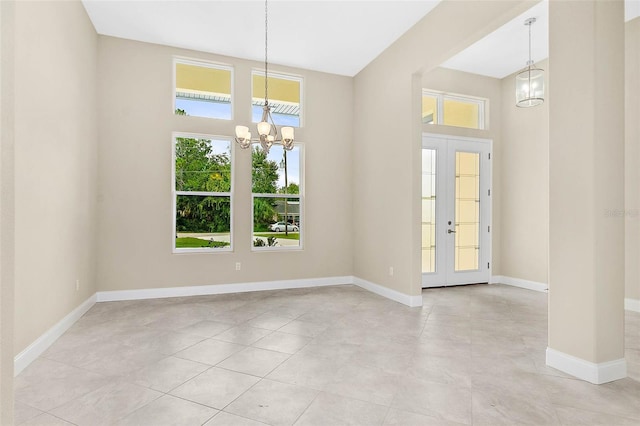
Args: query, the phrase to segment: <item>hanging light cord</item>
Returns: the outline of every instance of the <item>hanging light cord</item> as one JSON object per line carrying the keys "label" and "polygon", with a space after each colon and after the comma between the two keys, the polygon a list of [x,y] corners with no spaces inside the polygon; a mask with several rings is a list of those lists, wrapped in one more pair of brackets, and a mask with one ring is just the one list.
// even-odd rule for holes
{"label": "hanging light cord", "polygon": [[534,22],[529,22],[528,26],[529,28],[529,60],[528,64],[530,68],[532,64],[531,53],[532,47],[531,40],[531,31],[532,23]]}
{"label": "hanging light cord", "polygon": [[267,58],[268,52],[268,17],[267,0],[265,0],[265,105],[268,105],[268,62]]}

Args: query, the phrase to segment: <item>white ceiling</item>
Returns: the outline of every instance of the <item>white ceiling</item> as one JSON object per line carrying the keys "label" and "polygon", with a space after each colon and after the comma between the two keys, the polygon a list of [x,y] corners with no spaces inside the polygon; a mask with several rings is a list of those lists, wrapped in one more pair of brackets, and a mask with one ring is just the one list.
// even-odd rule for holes
{"label": "white ceiling", "polygon": [[[351,76],[356,74],[438,4],[441,0],[399,1],[368,1],[364,0],[336,1],[323,0],[305,1],[270,0],[269,5],[269,62],[277,64]],[[252,0],[218,1],[153,1],[82,0],[96,31],[100,34],[260,61],[264,61],[264,2]]]}
{"label": "white ceiling", "polygon": [[640,0],[625,0],[625,23],[640,16]]}
{"label": "white ceiling", "polygon": [[[532,27],[532,59],[536,63],[548,57],[548,1],[544,0],[492,33],[480,40],[442,64],[443,67],[501,79],[525,67],[528,57],[528,29],[523,22],[530,17],[535,17],[537,21]],[[625,22],[640,16],[640,0],[625,0]]]}
{"label": "white ceiling", "polygon": [[443,67],[501,79],[524,67],[528,59],[528,29],[524,24],[525,19],[535,16],[536,22],[531,26],[532,36],[532,60],[537,62],[548,57],[548,2],[545,1],[537,4],[532,8],[472,45],[442,64]]}
{"label": "white ceiling", "polygon": [[[269,0],[269,62],[289,66],[350,76],[356,74],[437,5],[442,0],[352,0],[342,1],[320,0]],[[137,0],[82,0],[97,33],[106,35],[260,61],[264,61],[264,2],[252,0]],[[529,17],[536,17],[537,21],[532,28],[532,59],[537,62],[548,57],[548,2],[545,0],[444,63],[444,67],[498,78],[502,78],[524,67],[528,58],[528,31],[523,21]],[[640,0],[625,0],[625,21],[640,16]]]}

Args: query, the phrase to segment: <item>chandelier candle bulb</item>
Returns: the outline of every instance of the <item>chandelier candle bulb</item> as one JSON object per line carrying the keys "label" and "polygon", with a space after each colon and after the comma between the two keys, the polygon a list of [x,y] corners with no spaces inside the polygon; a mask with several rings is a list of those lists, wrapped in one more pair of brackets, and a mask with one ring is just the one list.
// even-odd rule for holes
{"label": "chandelier candle bulb", "polygon": [[238,144],[239,144],[241,148],[246,149],[251,146],[251,132],[248,131],[248,127],[244,126],[236,126],[236,140]]}
{"label": "chandelier candle bulb", "polygon": [[287,141],[295,139],[294,138],[294,131],[293,127],[282,127],[281,130],[282,137],[283,141]]}
{"label": "chandelier candle bulb", "polygon": [[258,133],[263,136],[265,136],[269,134],[271,130],[271,124],[265,121],[261,122],[257,124]]}
{"label": "chandelier candle bulb", "polygon": [[245,126],[238,125],[235,127],[236,137],[240,139],[248,137],[246,135],[250,133],[248,128],[249,127]]}

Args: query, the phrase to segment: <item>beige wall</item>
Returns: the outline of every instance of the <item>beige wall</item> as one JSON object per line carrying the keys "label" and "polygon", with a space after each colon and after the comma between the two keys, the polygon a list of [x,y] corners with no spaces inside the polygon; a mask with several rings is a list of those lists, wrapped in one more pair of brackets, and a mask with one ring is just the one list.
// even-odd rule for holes
{"label": "beige wall", "polygon": [[[420,120],[420,94],[422,74],[436,67],[445,60],[532,6],[535,2],[499,2],[447,1],[441,3],[430,13],[387,49],[355,77],[355,110],[354,133],[359,136],[353,141],[356,154],[354,158],[354,275],[405,294],[418,295],[421,287],[420,230],[420,151],[422,126]],[[393,265],[395,273],[392,277],[388,275],[388,267]]]}
{"label": "beige wall", "polygon": [[14,48],[13,42],[15,10],[13,2],[3,1],[0,5],[0,425],[13,425],[13,413],[14,337],[14,184]]}
{"label": "beige wall", "polygon": [[545,60],[535,64],[545,70],[546,99],[542,105],[531,108],[519,108],[515,106],[515,74],[502,78],[502,115],[500,119],[502,134],[501,157],[497,158],[501,171],[501,213],[498,220],[501,228],[501,266],[500,275],[542,283],[548,283],[548,251],[549,189],[548,185],[549,167],[549,130],[548,126],[550,77],[548,60]]}
{"label": "beige wall", "polygon": [[[546,70],[547,98],[543,106],[521,110],[513,105],[513,75],[503,79],[503,104],[501,121],[503,142],[501,158],[496,158],[506,178],[501,180],[502,190],[501,213],[500,221],[502,234],[501,243],[500,274],[548,284],[548,245],[549,239],[548,222],[549,194],[548,181],[549,153],[548,118],[550,79],[549,64],[546,60],[537,64]],[[640,296],[640,122],[640,81],[637,77],[640,72],[640,18],[625,23],[625,74],[625,223],[625,297],[638,300]],[[622,215],[620,208],[615,214]],[[494,224],[496,219],[494,210]]]}
{"label": "beige wall", "polygon": [[497,79],[439,67],[425,73],[422,78],[422,88],[488,99],[485,110],[486,122],[486,129],[482,130],[440,125],[422,125],[422,131],[426,133],[489,139],[493,140],[492,173],[492,194],[491,198],[492,214],[492,246],[491,259],[493,275],[501,275],[501,241],[500,237],[502,225],[501,214],[501,202],[502,196],[501,183],[502,169],[501,162],[502,155],[501,130],[502,102],[501,81]]}
{"label": "beige wall", "polygon": [[[549,348],[595,363],[617,360],[624,357],[624,218],[610,215],[607,211],[624,209],[624,35],[622,2],[585,1],[577,3],[554,0],[549,3],[549,60],[553,83],[550,91],[549,126]],[[575,72],[575,64],[580,64],[581,72]]]}
{"label": "beige wall", "polygon": [[[260,63],[102,36],[99,40],[99,111],[100,133],[99,162],[99,290],[115,290],[239,283],[352,275],[352,187],[352,78],[275,66],[271,70],[302,75],[304,79],[304,128],[296,129],[296,139],[304,144],[305,158],[304,250],[283,252],[251,252],[251,152],[234,147],[234,190],[233,221],[235,230],[234,252],[207,254],[173,254],[171,158],[173,131],[233,136],[236,123],[250,123],[250,74],[253,67],[261,69]],[[172,111],[173,55],[225,63],[234,66],[235,116],[232,122],[195,117],[175,116]],[[235,262],[242,262],[241,272],[235,270]]]}
{"label": "beige wall", "polygon": [[[95,279],[96,165],[97,138],[96,95],[97,35],[80,2],[19,2],[16,6],[15,29],[15,132],[15,213],[15,353],[19,353],[96,291]],[[80,279],[80,290],[76,291],[76,279]]]}
{"label": "beige wall", "polygon": [[640,17],[626,23],[625,28],[626,72],[625,81],[625,210],[626,215],[625,226],[625,241],[626,247],[625,266],[625,297],[640,301],[640,118]]}

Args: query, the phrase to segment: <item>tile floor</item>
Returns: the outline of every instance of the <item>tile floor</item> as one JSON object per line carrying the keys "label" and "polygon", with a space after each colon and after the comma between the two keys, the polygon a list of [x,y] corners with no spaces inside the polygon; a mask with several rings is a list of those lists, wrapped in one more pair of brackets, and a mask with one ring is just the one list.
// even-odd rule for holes
{"label": "tile floor", "polygon": [[576,380],[545,366],[547,309],[546,294],[500,285],[479,285],[423,291],[423,308],[409,308],[353,286],[344,286],[157,300],[98,303],[34,363],[16,378],[16,422],[23,425],[264,425],[498,425],[502,424],[569,425],[640,425],[640,314],[626,313],[629,378],[599,386]]}

